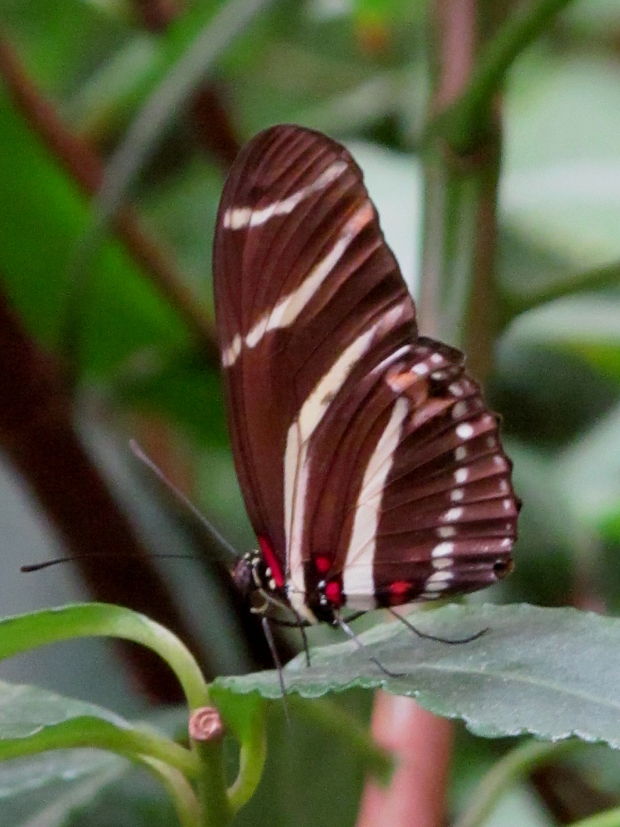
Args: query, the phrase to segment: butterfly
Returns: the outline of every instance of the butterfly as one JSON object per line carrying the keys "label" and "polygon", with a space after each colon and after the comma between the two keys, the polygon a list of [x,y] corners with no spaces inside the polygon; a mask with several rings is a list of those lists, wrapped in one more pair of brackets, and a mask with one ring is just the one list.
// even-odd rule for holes
{"label": "butterfly", "polygon": [[221,197],[214,243],[214,291],[224,388],[235,464],[246,507],[258,542],[258,550],[239,559],[232,576],[244,593],[260,593],[267,602],[290,608],[301,623],[337,622],[343,609],[363,611],[462,594],[494,584],[510,571],[519,505],[511,484],[511,464],[500,445],[498,416],[487,409],[478,384],[466,373],[462,352],[418,333],[415,308],[396,261],[383,236],[359,167],[344,147],[320,133],[293,125],[278,125],[259,133],[243,148],[231,168]]}

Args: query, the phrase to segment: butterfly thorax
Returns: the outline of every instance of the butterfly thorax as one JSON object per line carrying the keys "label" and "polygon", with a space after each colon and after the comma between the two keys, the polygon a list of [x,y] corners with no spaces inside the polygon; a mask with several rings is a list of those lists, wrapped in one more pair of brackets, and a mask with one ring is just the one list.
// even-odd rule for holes
{"label": "butterfly thorax", "polygon": [[289,608],[302,624],[322,622],[334,623],[337,611],[344,605],[345,601],[340,578],[319,577],[314,579],[313,587],[310,592],[301,594],[295,591],[291,584],[286,582],[278,569],[268,565],[260,550],[256,549],[243,555],[236,563],[231,573],[234,583],[256,613],[265,613],[268,609]]}
{"label": "butterfly thorax", "polygon": [[278,602],[285,601],[286,592],[282,585],[277,583],[277,574],[274,578],[274,573],[263,557],[259,550],[254,550],[245,554],[237,561],[231,573],[233,581],[243,596],[253,603],[256,595],[264,595],[268,598],[272,598]]}

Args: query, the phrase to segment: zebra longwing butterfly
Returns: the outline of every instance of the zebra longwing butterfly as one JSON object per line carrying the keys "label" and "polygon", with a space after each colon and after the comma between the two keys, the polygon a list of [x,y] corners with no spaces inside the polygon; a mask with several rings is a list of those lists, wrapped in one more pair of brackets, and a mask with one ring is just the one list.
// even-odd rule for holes
{"label": "zebra longwing butterfly", "polygon": [[257,588],[307,621],[334,621],[342,607],[365,610],[469,592],[495,583],[511,569],[510,554],[515,538],[518,504],[511,483],[511,464],[499,444],[498,417],[486,408],[479,387],[465,371],[462,352],[417,334],[415,309],[396,262],[383,237],[359,168],[345,148],[317,132],[292,125],[278,125],[260,133],[244,147],[231,168],[220,203],[214,247],[215,301],[229,423],[237,473],[260,551],[244,558],[235,566],[234,579],[246,592]]}

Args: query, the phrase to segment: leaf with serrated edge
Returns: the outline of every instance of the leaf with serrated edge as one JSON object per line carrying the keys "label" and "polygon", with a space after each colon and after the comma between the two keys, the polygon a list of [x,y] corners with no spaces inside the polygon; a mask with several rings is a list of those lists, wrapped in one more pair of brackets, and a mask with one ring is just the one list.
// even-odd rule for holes
{"label": "leaf with serrated edge", "polygon": [[[419,630],[448,639],[462,638],[488,627],[488,631],[476,640],[458,645],[418,639],[400,622],[382,624],[359,636],[365,647],[361,652],[350,642],[311,650],[312,666],[305,669],[303,657],[298,657],[285,668],[284,679],[288,690],[310,698],[353,687],[382,688],[394,694],[413,696],[422,706],[441,716],[462,719],[472,732],[489,738],[527,733],[553,741],[575,736],[589,742],[603,742],[620,749],[620,620],[568,608],[552,609],[521,604],[505,606],[451,605],[415,615],[413,619]],[[239,693],[257,692],[270,699],[280,696],[277,672],[273,671],[217,679],[217,686]],[[400,677],[387,677],[370,661],[371,656]]]}

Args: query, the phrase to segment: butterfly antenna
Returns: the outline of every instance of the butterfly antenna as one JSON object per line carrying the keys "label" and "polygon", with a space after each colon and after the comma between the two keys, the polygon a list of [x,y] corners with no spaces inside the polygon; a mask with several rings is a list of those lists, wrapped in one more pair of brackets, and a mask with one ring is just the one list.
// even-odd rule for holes
{"label": "butterfly antenna", "polygon": [[267,616],[263,614],[261,621],[262,628],[278,673],[278,678],[283,700],[285,716],[289,727],[291,723],[290,714],[286,694],[286,689],[283,672],[283,668]]}
{"label": "butterfly antenna", "polygon": [[[144,561],[144,555],[136,554],[122,554],[106,552],[95,552],[93,553],[77,554],[55,558],[37,563],[24,565],[20,566],[20,571],[24,573],[34,572],[60,564],[80,560],[90,560],[98,557],[113,558],[124,561],[134,559]],[[193,556],[180,553],[164,553],[148,554],[149,558],[153,557],[167,559],[189,559],[196,560]]]}
{"label": "butterfly antenna", "polygon": [[132,439],[129,443],[130,449],[136,458],[145,465],[158,480],[183,504],[205,529],[210,538],[230,557],[236,560],[241,556],[237,551],[182,491],[173,483],[144,451],[136,441]]}
{"label": "butterfly antenna", "polygon": [[298,628],[301,635],[306,664],[307,669],[311,666],[311,660],[307,634],[306,633],[306,626],[307,624],[295,609],[291,607],[296,618],[296,627]]}
{"label": "butterfly antenna", "polygon": [[485,628],[467,637],[458,639],[447,639],[427,633],[422,632],[417,628],[406,618],[391,608],[387,607],[391,615],[400,621],[411,631],[420,638],[451,645],[458,645],[472,642],[487,633],[489,629]]}

